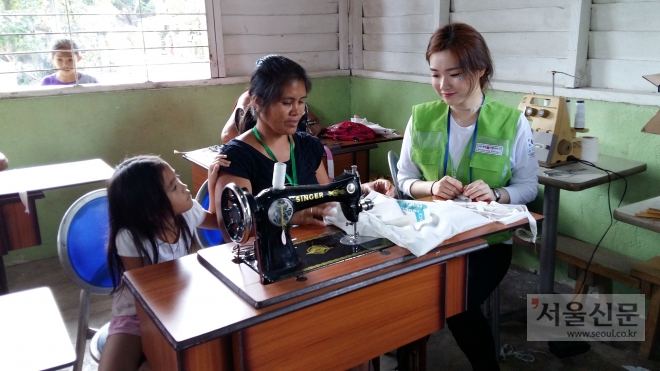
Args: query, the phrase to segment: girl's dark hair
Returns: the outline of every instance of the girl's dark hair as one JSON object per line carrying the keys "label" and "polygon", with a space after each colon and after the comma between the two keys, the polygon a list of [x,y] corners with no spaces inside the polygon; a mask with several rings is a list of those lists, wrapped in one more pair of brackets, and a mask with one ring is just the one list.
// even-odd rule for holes
{"label": "girl's dark hair", "polygon": [[[304,83],[307,93],[311,91],[312,86],[311,81],[304,68],[297,63],[285,57],[277,55],[269,55],[259,59],[251,76],[249,92],[251,97],[256,97],[259,103],[260,109],[265,109],[274,101],[278,100],[282,95],[284,88],[293,81],[300,81]],[[239,133],[243,133],[256,125],[256,114],[255,109],[251,104],[240,121],[237,128]]]}
{"label": "girl's dark hair", "polygon": [[[107,260],[113,281],[114,293],[122,286],[121,277],[125,271],[125,267],[118,253],[116,239],[119,233],[124,229],[129,232],[143,265],[157,264],[159,260],[158,237],[163,238],[168,230],[174,232],[184,241],[186,252],[190,253],[192,242],[192,236],[183,215],[175,215],[168,197],[164,189],[163,170],[169,165],[158,156],[142,155],[124,160],[116,169],[108,184],[107,192],[108,196],[110,232],[107,253]],[[166,221],[174,219],[174,225]]]}
{"label": "girl's dark hair", "polygon": [[463,72],[468,78],[471,90],[479,70],[484,70],[484,74],[479,78],[479,83],[482,90],[486,90],[489,85],[493,72],[493,65],[489,50],[487,45],[481,34],[474,28],[464,23],[450,23],[437,29],[431,37],[426,52],[426,59],[428,63],[432,54],[446,50],[451,52],[458,61]]}
{"label": "girl's dark hair", "polygon": [[56,40],[52,47],[52,51],[51,54],[54,55],[56,51],[68,51],[75,50],[72,52],[76,55],[80,55],[79,50],[78,52],[79,47],[77,43],[70,39],[58,39],[60,40]]}

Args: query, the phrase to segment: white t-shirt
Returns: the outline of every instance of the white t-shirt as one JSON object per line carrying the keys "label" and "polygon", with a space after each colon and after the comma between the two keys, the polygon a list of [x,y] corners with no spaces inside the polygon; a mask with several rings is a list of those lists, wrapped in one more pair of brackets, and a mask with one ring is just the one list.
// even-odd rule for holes
{"label": "white t-shirt", "polygon": [[[129,316],[137,314],[134,297],[128,288],[123,288],[122,290],[114,294],[112,309],[112,316]],[[184,238],[180,237],[176,243],[170,244],[157,239],[159,250],[159,262],[163,262],[173,260],[184,256],[187,254],[184,242]],[[123,229],[117,234],[116,241],[118,255],[126,257],[140,257],[129,230]],[[191,236],[195,228],[204,221],[206,213],[204,209],[198,202],[193,199],[193,205],[191,209],[182,214],[190,230]],[[143,241],[146,250],[153,261],[151,254],[149,241]]]}

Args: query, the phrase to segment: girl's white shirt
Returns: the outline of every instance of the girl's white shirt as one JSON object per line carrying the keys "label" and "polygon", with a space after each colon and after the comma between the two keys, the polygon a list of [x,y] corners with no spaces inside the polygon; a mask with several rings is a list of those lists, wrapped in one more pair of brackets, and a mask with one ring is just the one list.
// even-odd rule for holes
{"label": "girl's white shirt", "polygon": [[[114,294],[113,300],[112,311],[112,316],[129,316],[137,314],[134,297],[128,288],[124,287],[122,290]],[[157,240],[159,251],[159,262],[163,262],[173,260],[182,257],[186,255],[186,250],[183,238],[179,238],[177,242],[172,244]],[[120,256],[127,257],[139,257],[138,251],[128,230],[122,228],[117,235],[116,240],[117,249]],[[197,201],[193,199],[193,205],[191,209],[182,214],[188,225],[192,237],[194,229],[204,221],[206,213],[204,209]],[[148,241],[143,241],[150,258],[153,260]]]}

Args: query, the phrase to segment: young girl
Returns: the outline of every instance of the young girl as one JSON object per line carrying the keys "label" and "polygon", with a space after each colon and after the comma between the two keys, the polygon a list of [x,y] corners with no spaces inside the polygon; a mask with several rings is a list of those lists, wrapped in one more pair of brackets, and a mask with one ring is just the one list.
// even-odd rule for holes
{"label": "young girl", "polygon": [[[44,77],[40,85],[73,85],[76,81],[76,71],[75,66],[82,58],[78,50],[78,46],[74,41],[67,39],[61,39],[56,41],[52,48],[51,59],[53,66],[57,73]],[[79,84],[98,83],[97,79],[91,76],[79,72],[77,80]]]}
{"label": "young girl", "polygon": [[[112,316],[107,339],[99,364],[99,370],[136,370],[141,363],[142,353],[139,324],[133,295],[120,281],[125,271],[182,257],[191,252],[193,230],[197,227],[218,229],[218,221],[215,211],[214,193],[210,193],[210,210],[206,211],[192,197],[186,185],[181,182],[172,167],[157,156],[138,156],[123,161],[118,167],[109,182],[108,193],[110,232],[107,257],[115,288],[112,309]],[[218,155],[209,168],[208,179],[210,189],[214,189],[220,166],[230,166],[224,155]]]}

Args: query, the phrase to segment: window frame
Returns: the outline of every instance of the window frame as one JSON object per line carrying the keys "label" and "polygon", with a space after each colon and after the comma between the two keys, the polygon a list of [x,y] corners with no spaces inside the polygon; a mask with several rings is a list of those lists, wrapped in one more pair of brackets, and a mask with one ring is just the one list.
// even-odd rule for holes
{"label": "window frame", "polygon": [[[89,84],[84,85],[84,89],[80,89],[83,85],[79,84],[69,85],[61,85],[52,87],[28,85],[24,86],[19,86],[13,91],[0,91],[0,99],[7,98],[44,96],[96,91],[100,92],[107,91],[126,90],[147,89],[161,87],[209,85],[208,81],[213,79],[226,77],[224,55],[224,51],[221,14],[220,7],[221,0],[204,0],[207,40],[207,45],[209,52],[209,61],[207,65],[209,69],[211,78],[198,80],[159,81],[157,82],[147,81],[128,83],[95,85]],[[40,53],[44,51],[18,51],[13,54],[29,54]],[[75,88],[71,91],[65,91],[71,88]]]}

